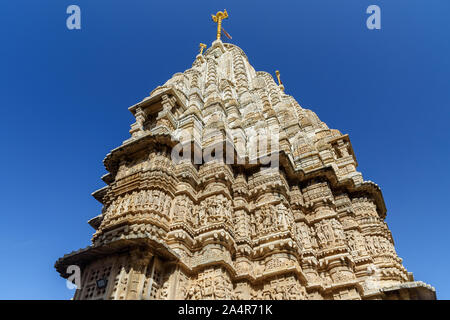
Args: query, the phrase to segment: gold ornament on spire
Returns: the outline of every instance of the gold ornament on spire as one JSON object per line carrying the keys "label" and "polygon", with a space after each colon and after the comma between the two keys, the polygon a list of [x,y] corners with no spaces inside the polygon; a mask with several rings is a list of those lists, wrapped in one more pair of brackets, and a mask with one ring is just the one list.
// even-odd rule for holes
{"label": "gold ornament on spire", "polygon": [[217,15],[212,15],[212,18],[215,23],[217,23],[217,40],[219,40],[221,39],[222,21],[223,19],[227,19],[228,18],[228,14],[226,10],[226,9],[222,12],[220,11],[215,14]]}
{"label": "gold ornament on spire", "polygon": [[204,54],[203,53],[203,50],[208,46],[205,44],[201,43],[199,44],[200,50],[200,55]]}
{"label": "gold ornament on spire", "polygon": [[280,74],[279,70],[276,70],[276,74],[278,81],[280,89],[284,92],[285,89],[283,84],[282,83],[280,78]]}

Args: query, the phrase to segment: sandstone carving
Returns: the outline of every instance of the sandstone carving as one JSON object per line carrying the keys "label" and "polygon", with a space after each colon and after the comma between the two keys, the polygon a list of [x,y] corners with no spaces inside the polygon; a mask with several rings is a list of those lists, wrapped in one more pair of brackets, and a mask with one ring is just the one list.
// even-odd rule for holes
{"label": "sandstone carving", "polygon": [[63,277],[68,277],[67,266],[78,265],[82,270],[81,286],[75,293],[74,299],[379,299],[435,299],[434,288],[413,280],[412,274],[407,272],[395,251],[392,236],[385,222],[386,209],[380,188],[375,183],[364,180],[360,172],[356,171],[357,161],[348,135],[327,127],[313,112],[300,106],[294,98],[286,93],[279,77],[279,85],[269,73],[255,71],[244,52],[238,47],[218,39],[204,52],[202,47],[191,68],[174,76],[144,99],[129,109],[136,119],[130,130],[131,137],[107,155],[103,162],[108,173],[102,178],[106,186],[92,194],[103,206],[102,213],[88,222],[95,230],[91,246],[64,256],[56,262],[56,268]]}

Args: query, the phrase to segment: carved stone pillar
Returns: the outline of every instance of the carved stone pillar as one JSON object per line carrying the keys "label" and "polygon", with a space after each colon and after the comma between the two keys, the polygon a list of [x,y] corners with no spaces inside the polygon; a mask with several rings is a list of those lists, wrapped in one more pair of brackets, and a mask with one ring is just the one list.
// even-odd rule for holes
{"label": "carved stone pillar", "polygon": [[142,293],[144,285],[146,278],[145,276],[152,254],[148,251],[141,249],[135,249],[130,252],[130,267],[131,267],[128,280],[127,293],[126,299],[133,300],[142,299]]}
{"label": "carved stone pillar", "polygon": [[354,263],[346,245],[346,239],[343,226],[339,220],[336,210],[335,199],[327,182],[318,182],[312,181],[307,188],[303,191],[307,205],[310,209],[311,214],[307,217],[314,229],[319,247],[318,256],[320,274],[322,274],[324,289],[335,295],[343,290],[348,290],[355,292],[356,279],[353,270]]}

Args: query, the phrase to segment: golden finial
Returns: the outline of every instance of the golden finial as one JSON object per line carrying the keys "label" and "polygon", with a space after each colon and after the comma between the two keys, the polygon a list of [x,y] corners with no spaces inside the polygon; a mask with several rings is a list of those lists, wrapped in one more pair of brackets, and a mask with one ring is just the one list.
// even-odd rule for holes
{"label": "golden finial", "polygon": [[282,83],[280,78],[280,74],[279,70],[276,70],[276,74],[278,81],[280,89],[284,92],[284,88],[285,89],[283,84]]}
{"label": "golden finial", "polygon": [[226,10],[226,9],[222,12],[220,11],[215,14],[217,15],[212,15],[212,18],[215,23],[217,23],[217,40],[220,40],[221,38],[221,32],[222,26],[221,28],[222,20],[228,18],[228,14]]}
{"label": "golden finial", "polygon": [[200,48],[200,55],[204,54],[203,53],[203,50],[208,46],[205,44],[201,43],[199,44]]}

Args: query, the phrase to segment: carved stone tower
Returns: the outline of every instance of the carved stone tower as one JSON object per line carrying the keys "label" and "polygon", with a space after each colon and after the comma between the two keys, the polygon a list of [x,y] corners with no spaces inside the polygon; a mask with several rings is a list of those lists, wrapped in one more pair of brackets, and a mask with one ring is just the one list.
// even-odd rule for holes
{"label": "carved stone tower", "polygon": [[328,127],[310,110],[302,108],[293,97],[285,93],[281,83],[277,84],[268,72],[256,72],[241,49],[218,39],[203,55],[203,46],[190,69],[176,74],[162,86],[158,87],[145,99],[129,108],[137,121],[131,125],[131,137],[107,155],[103,162],[108,173],[101,178],[107,185],[92,195],[103,204],[102,213],[88,222],[95,230],[91,246],[66,255],[55,263],[56,270],[66,279],[69,275],[67,269],[71,264],[81,267],[81,287],[76,291],[74,299],[435,299],[434,288],[414,280],[412,274],[407,272],[395,250],[392,236],[385,222],[386,208],[380,188],[374,182],[366,181],[356,169],[357,162],[348,136]]}

